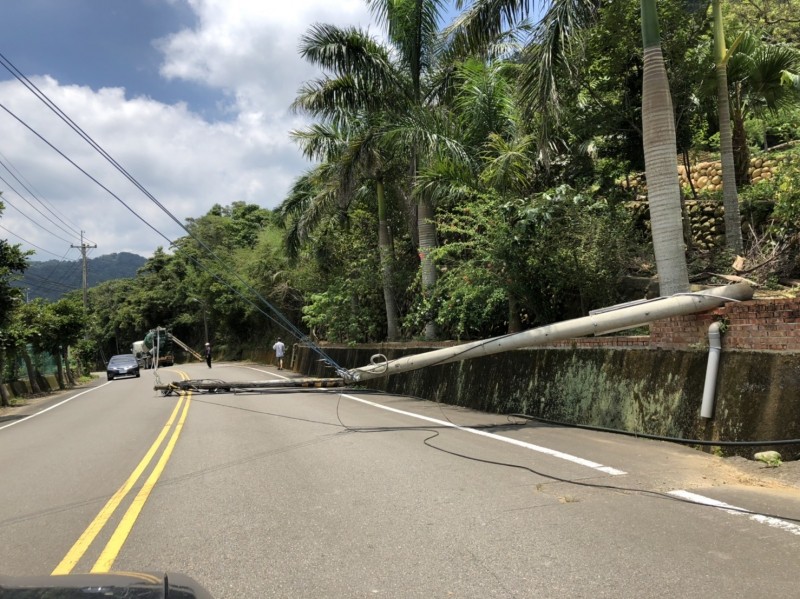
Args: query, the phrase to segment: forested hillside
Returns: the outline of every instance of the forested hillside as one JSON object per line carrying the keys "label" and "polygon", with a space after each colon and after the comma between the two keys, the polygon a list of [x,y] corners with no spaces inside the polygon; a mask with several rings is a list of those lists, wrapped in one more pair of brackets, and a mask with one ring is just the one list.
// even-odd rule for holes
{"label": "forested hillside", "polygon": [[[42,298],[53,302],[72,290],[82,289],[82,259],[71,261],[50,260],[41,262],[32,260],[21,279],[14,284],[26,291],[26,299]],[[123,279],[135,277],[137,270],[147,261],[141,255],[125,252],[87,258],[87,283],[90,288],[110,279]]]}

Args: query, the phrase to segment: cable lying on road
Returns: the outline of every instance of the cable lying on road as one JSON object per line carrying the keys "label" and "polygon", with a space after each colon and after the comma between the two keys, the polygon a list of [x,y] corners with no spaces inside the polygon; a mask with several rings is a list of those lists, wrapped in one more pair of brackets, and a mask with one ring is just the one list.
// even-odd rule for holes
{"label": "cable lying on road", "polygon": [[690,439],[657,435],[603,427],[558,421],[520,413],[512,413],[507,416],[554,425],[601,432],[605,432],[654,440],[658,440],[690,445],[734,447],[754,447],[778,445],[800,445],[800,439],[765,440],[757,441],[732,441],[710,440]]}

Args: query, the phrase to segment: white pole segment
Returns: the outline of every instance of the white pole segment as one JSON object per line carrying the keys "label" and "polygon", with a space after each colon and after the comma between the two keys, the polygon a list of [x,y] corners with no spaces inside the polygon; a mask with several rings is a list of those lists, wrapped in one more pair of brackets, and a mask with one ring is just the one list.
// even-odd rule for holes
{"label": "white pole segment", "polygon": [[745,283],[738,283],[691,294],[679,294],[631,305],[624,305],[589,316],[544,326],[526,331],[441,349],[349,370],[345,379],[353,382],[364,381],[435,365],[481,357],[516,349],[532,347],[562,340],[630,328],[661,319],[707,311],[718,307],[729,301],[744,301],[752,298],[753,289]]}

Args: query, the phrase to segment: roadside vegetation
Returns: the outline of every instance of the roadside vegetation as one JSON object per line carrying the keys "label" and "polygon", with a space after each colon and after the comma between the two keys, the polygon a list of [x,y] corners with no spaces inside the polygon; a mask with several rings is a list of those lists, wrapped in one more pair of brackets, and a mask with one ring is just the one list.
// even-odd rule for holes
{"label": "roadside vegetation", "polygon": [[[723,3],[719,12],[708,3],[660,0],[656,17],[654,0],[581,4],[556,1],[537,24],[524,3],[478,1],[442,34],[437,2],[425,0],[369,1],[387,34],[380,37],[358,29],[315,24],[299,42],[303,56],[320,70],[299,92],[293,108],[309,119],[307,127],[290,133],[313,162],[274,211],[233,199],[187,221],[190,234],[155,252],[134,278],[108,281],[89,289],[87,311],[78,295],[25,304],[11,282],[24,270],[26,257],[17,247],[0,240],[0,375],[18,378],[27,352],[45,351],[85,373],[114,353],[124,353],[151,328],[164,325],[195,348],[203,346],[206,327],[215,350],[232,359],[253,348],[268,348],[282,331],[276,320],[277,309],[314,340],[345,343],[480,338],[563,320],[661,288],[665,294],[724,275],[744,277],[775,293],[792,293],[800,279],[800,135],[800,30],[782,17],[800,4]],[[679,185],[676,167],[721,160],[726,187],[711,190]],[[729,219],[715,226],[714,244],[696,244],[685,203],[704,201]],[[755,178],[752,159],[775,162],[769,176]],[[661,68],[667,77],[653,89],[645,74]],[[728,99],[729,127],[720,120],[721,95]],[[719,94],[719,63],[724,62],[727,93]]]}

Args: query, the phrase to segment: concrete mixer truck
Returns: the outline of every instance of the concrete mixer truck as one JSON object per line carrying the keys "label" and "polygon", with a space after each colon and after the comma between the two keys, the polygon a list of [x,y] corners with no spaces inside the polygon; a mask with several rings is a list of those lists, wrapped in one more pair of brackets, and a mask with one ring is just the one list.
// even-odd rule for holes
{"label": "concrete mixer truck", "polygon": [[148,369],[152,368],[154,359],[148,348],[145,345],[144,340],[134,341],[131,347],[131,352],[136,358],[139,365],[140,369]]}
{"label": "concrete mixer truck", "polygon": [[149,331],[146,335],[143,341],[146,349],[152,357],[153,361],[158,367],[165,366],[172,366],[174,363],[174,358],[172,340],[172,335],[170,335],[166,328],[158,327]]}

